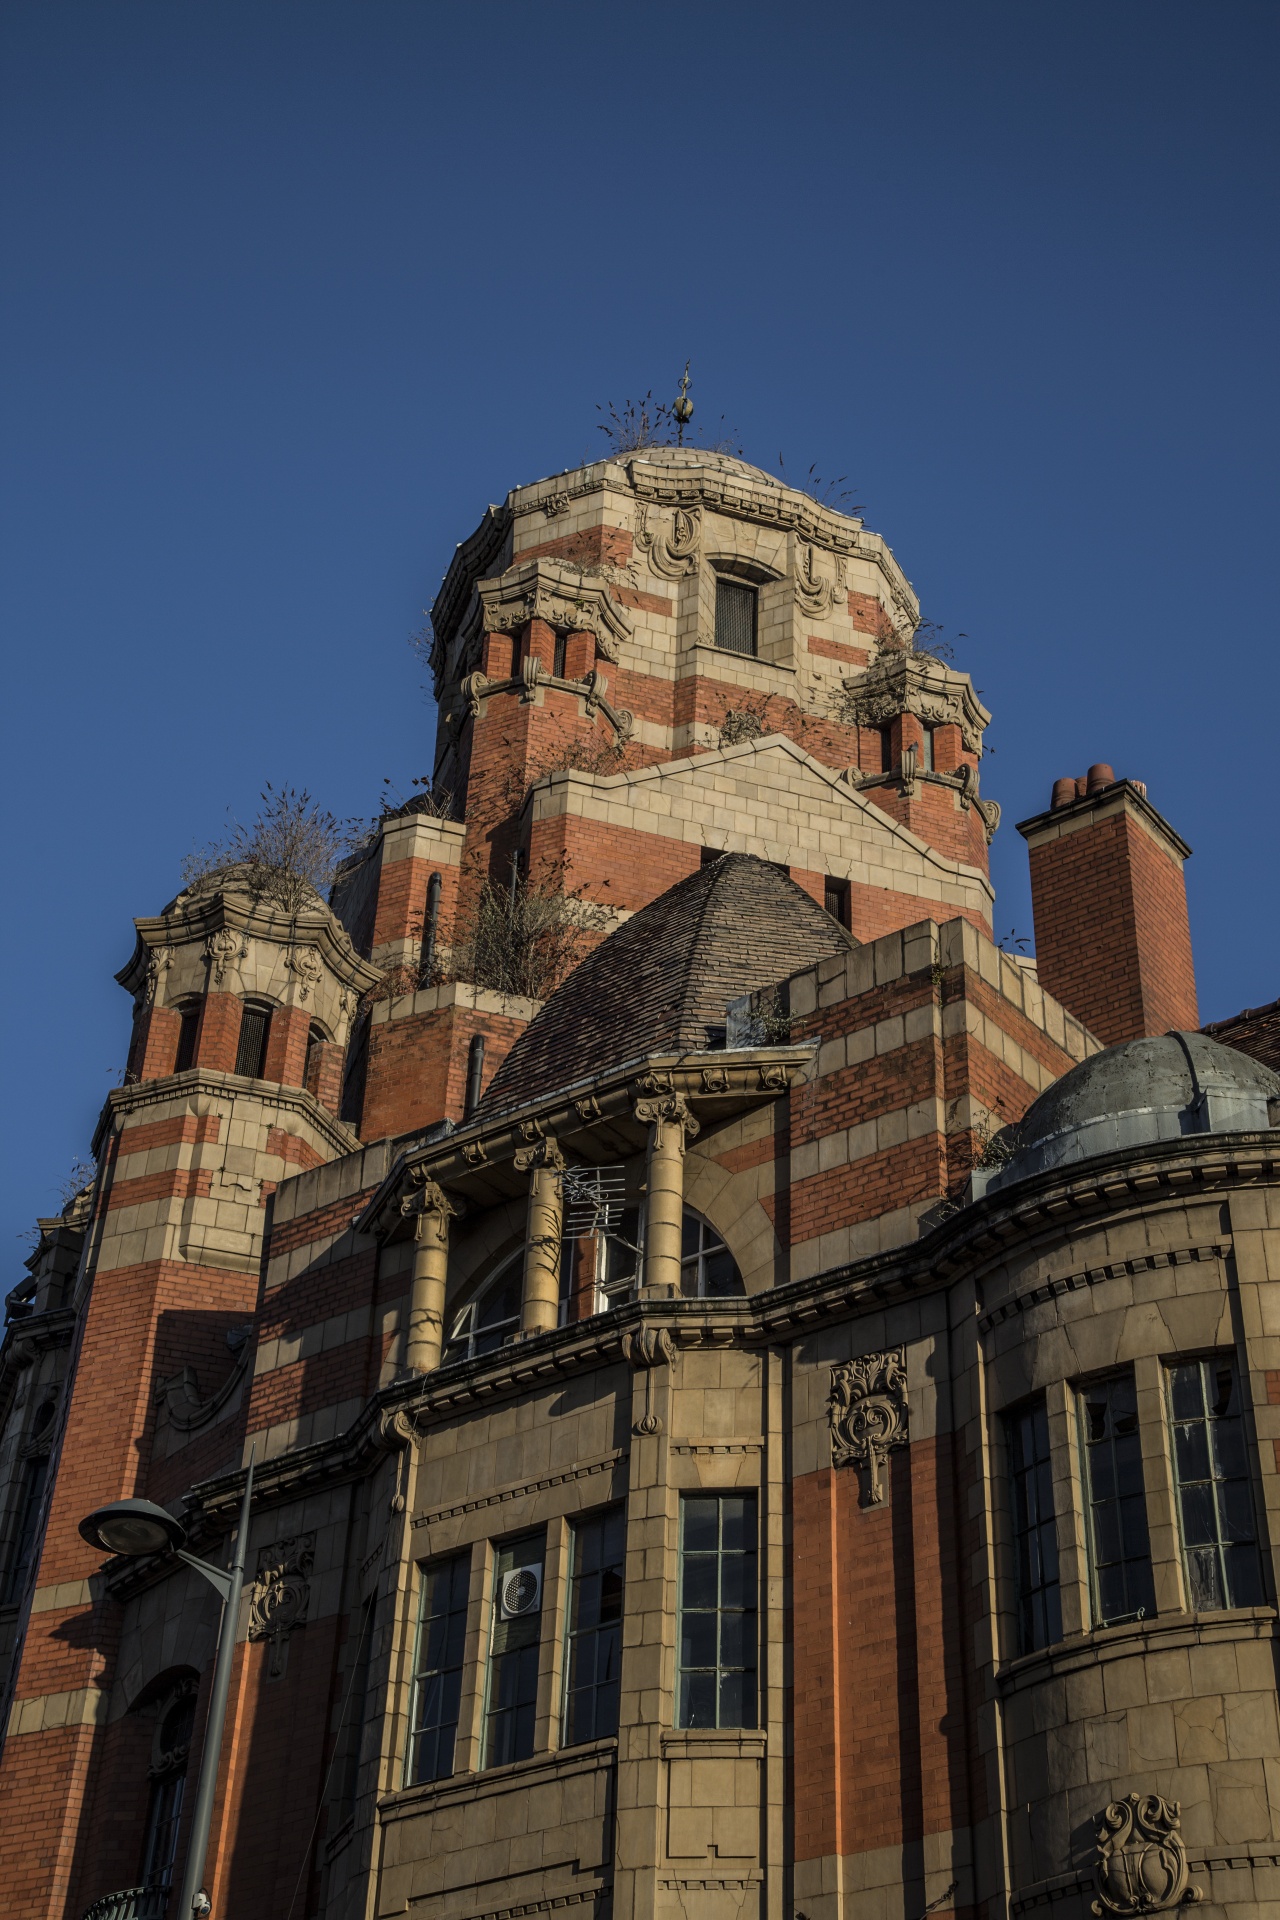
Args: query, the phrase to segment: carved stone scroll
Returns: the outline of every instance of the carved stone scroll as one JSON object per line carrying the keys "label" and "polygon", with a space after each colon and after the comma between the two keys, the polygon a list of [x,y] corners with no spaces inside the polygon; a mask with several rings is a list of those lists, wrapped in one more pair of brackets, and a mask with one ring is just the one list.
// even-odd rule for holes
{"label": "carved stone scroll", "polygon": [[674,1367],[677,1351],[669,1329],[646,1324],[636,1332],[623,1334],[622,1347],[624,1356],[634,1370],[643,1372],[645,1376],[645,1411],[633,1424],[633,1432],[646,1437],[661,1432],[663,1423],[653,1406],[655,1370],[663,1366]]}
{"label": "carved stone scroll", "polygon": [[1158,1794],[1132,1794],[1107,1806],[1096,1831],[1098,1859],[1095,1871],[1098,1896],[1092,1903],[1093,1915],[1121,1920],[1167,1911],[1182,1905],[1198,1903],[1203,1897],[1201,1890],[1189,1885],[1189,1861],[1180,1828],[1180,1803],[1167,1801]]}
{"label": "carved stone scroll", "polygon": [[833,604],[835,591],[834,583],[816,574],[813,547],[804,541],[796,540],[796,573],[794,587],[796,600],[802,611],[814,618],[828,614]]}
{"label": "carved stone scroll", "polygon": [[305,1624],[310,1598],[310,1577],[314,1561],[315,1535],[313,1531],[283,1538],[259,1550],[257,1571],[250,1596],[249,1639],[271,1641],[270,1677],[278,1677],[284,1673],[287,1639],[296,1628]]}
{"label": "carved stone scroll", "polygon": [[697,571],[702,529],[701,508],[676,507],[673,513],[671,531],[655,530],[649,525],[647,504],[638,505],[635,547],[645,555],[652,570],[663,577],[676,579],[688,576]]}
{"label": "carved stone scroll", "polygon": [[901,1348],[862,1356],[832,1367],[832,1387],[828,1404],[833,1464],[839,1466],[851,1463],[867,1470],[867,1505],[881,1504],[884,1497],[884,1465],[889,1451],[908,1442],[908,1408],[905,1358]]}

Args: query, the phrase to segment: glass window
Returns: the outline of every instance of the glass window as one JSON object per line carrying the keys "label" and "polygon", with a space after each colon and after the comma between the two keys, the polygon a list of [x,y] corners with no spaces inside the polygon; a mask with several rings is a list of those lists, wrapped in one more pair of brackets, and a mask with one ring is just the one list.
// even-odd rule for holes
{"label": "glass window", "polygon": [[453,1772],[464,1655],[469,1578],[469,1556],[464,1553],[436,1566],[422,1569],[410,1721],[410,1745],[407,1780],[409,1784],[443,1778]]}
{"label": "glass window", "polygon": [[620,1506],[574,1524],[572,1529],[564,1723],[564,1740],[567,1746],[608,1737],[617,1733],[625,1545],[625,1510]]}
{"label": "glass window", "polygon": [[172,1702],[164,1711],[156,1742],[162,1756],[161,1767],[152,1781],[143,1848],[142,1884],[150,1888],[170,1888],[175,1858],[195,1711],[194,1689]]}
{"label": "glass window", "polygon": [[261,1079],[265,1065],[271,1017],[271,1008],[246,1002],[243,1008],[235,1069],[236,1074]]}
{"label": "glass window", "polygon": [[1019,1651],[1025,1653],[1054,1643],[1062,1638],[1058,1560],[1047,1417],[1043,1401],[1009,1415],[1007,1421],[1015,1559]]}
{"label": "glass window", "polygon": [[886,726],[879,729],[880,753],[880,772],[885,773],[894,773],[897,769],[897,761],[893,751],[893,727]]}
{"label": "glass window", "polygon": [[851,930],[851,888],[848,880],[827,877],[824,886],[824,905],[828,914],[847,930]]}
{"label": "glass window", "polygon": [[1095,1625],[1104,1625],[1147,1617],[1155,1611],[1135,1387],[1132,1373],[1126,1371],[1095,1383],[1079,1392],[1081,1443],[1084,1462],[1090,1568]]}
{"label": "glass window", "polygon": [[630,1298],[635,1291],[642,1257],[640,1208],[623,1207],[610,1217],[597,1239],[599,1311],[606,1311]]}
{"label": "glass window", "polygon": [[696,1214],[686,1210],[683,1217],[681,1273],[681,1292],[689,1297],[721,1297],[744,1294],[742,1279],[731,1254],[718,1234]]}
{"label": "glass window", "polygon": [[456,1315],[444,1351],[444,1363],[471,1358],[497,1350],[511,1341],[521,1322],[523,1283],[523,1253],[518,1253],[505,1263],[493,1280],[486,1284]]}
{"label": "glass window", "polygon": [[201,1014],[201,1003],[197,1001],[183,1006],[180,1010],[180,1025],[174,1071],[179,1072],[187,1071],[195,1064],[196,1050]]}
{"label": "glass window", "polygon": [[22,1598],[37,1546],[37,1534],[48,1462],[48,1454],[41,1454],[27,1459],[23,1469],[21,1489],[11,1541],[0,1604],[16,1605]]}
{"label": "glass window", "polygon": [[757,1726],[757,1499],[751,1494],[686,1494],[681,1497],[680,1579],[677,1723],[681,1728]]}
{"label": "glass window", "polygon": [[1239,1384],[1232,1356],[1216,1356],[1175,1365],[1168,1372],[1168,1393],[1179,1510],[1190,1607],[1196,1611],[1259,1605],[1264,1599]]}
{"label": "glass window", "polygon": [[921,731],[922,735],[919,756],[919,766],[921,771],[934,772],[934,730],[932,726],[922,723]]}
{"label": "glass window", "polygon": [[540,1533],[505,1545],[497,1554],[482,1762],[483,1767],[499,1766],[526,1758],[533,1753],[539,1669],[544,1538]]}
{"label": "glass window", "polygon": [[757,651],[757,593],[753,586],[734,580],[718,578],[716,582],[715,623],[715,646],[740,654],[754,656]]}

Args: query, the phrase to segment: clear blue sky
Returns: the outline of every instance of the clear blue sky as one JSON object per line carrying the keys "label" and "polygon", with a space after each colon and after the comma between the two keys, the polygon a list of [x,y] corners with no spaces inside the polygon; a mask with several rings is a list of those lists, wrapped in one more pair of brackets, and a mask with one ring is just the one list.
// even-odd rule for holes
{"label": "clear blue sky", "polygon": [[699,423],[724,413],[758,463],[849,476],[936,620],[970,635],[960,651],[996,716],[982,786],[1006,808],[995,851],[999,930],[1031,931],[1024,849],[1011,824],[1046,805],[1052,780],[1101,758],[1139,779],[1196,850],[1188,871],[1203,1019],[1280,995],[1275,843],[1278,83],[1280,11],[1274,4],[756,4],[751,0],[496,4],[12,0],[0,15],[0,212],[7,903],[2,1241],[18,1279],[22,1226],[47,1210],[125,1058],[130,1002],[111,976],[131,952],[131,920],[172,896],[182,854],[252,811],[264,780],[307,785],[339,814],[373,813],[386,774],[403,788],[430,764],[432,720],[407,643],[458,541],[508,488],[602,451],[595,404],[673,386],[691,356]]}

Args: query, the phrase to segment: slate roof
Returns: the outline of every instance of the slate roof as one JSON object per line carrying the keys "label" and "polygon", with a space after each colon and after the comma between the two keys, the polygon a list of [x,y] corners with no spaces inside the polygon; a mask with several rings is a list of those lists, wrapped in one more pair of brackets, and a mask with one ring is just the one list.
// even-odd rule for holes
{"label": "slate roof", "polygon": [[1207,1025],[1202,1031],[1219,1042],[1234,1048],[1267,1067],[1280,1072],[1280,999],[1258,1008],[1248,1009],[1225,1020]]}
{"label": "slate roof", "polygon": [[480,1117],[517,1107],[651,1053],[698,1051],[723,1042],[726,1007],[734,997],[771,985],[833,953],[846,951],[857,942],[780,868],[749,854],[729,854],[680,882],[629,919],[592,951],[549,999],[495,1073],[477,1112]]}

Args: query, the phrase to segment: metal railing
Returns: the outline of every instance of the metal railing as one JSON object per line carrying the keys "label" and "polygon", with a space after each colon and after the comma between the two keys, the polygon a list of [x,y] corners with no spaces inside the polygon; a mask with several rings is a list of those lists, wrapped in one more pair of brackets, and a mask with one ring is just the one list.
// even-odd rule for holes
{"label": "metal railing", "polygon": [[169,1899],[169,1889],[156,1886],[130,1888],[101,1897],[84,1913],[83,1920],[164,1920]]}

